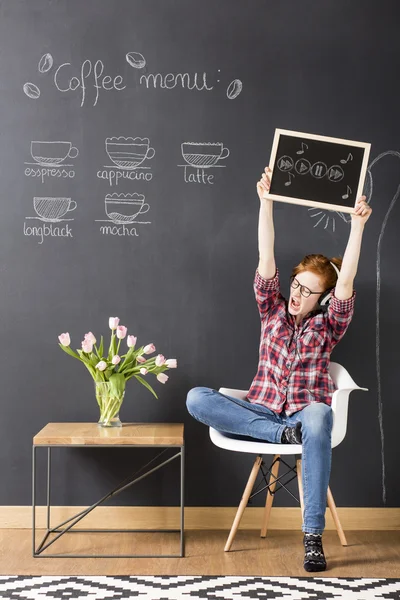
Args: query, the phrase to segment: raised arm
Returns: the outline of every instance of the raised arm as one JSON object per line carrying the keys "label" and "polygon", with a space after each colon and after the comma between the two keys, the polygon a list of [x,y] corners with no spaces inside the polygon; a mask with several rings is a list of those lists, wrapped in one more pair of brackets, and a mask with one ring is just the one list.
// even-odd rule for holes
{"label": "raised arm", "polygon": [[362,195],[355,205],[355,210],[352,214],[351,228],[350,233],[338,279],[335,289],[335,295],[338,300],[345,300],[351,298],[353,291],[353,283],[357,272],[363,233],[365,224],[372,213],[372,209],[366,202],[366,197]]}
{"label": "raised arm", "polygon": [[267,166],[261,178],[257,183],[257,190],[260,201],[260,205],[258,229],[258,244],[259,254],[258,273],[265,279],[270,279],[274,278],[276,271],[276,267],[274,255],[274,242],[273,205],[273,201],[267,198],[270,186],[270,177],[271,171]]}

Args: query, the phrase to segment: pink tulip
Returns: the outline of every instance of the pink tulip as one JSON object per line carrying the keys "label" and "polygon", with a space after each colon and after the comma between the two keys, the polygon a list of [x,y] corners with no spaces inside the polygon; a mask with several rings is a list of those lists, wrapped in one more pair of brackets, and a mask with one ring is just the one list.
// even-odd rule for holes
{"label": "pink tulip", "polygon": [[90,340],[86,339],[84,340],[83,340],[81,344],[82,348],[83,351],[87,353],[91,353],[93,349],[93,344]]}
{"label": "pink tulip", "polygon": [[143,352],[145,354],[150,354],[156,351],[156,349],[153,343],[150,343],[144,347]]}
{"label": "pink tulip", "polygon": [[129,348],[134,347],[135,347],[137,341],[137,337],[133,336],[134,335],[129,335],[127,338],[127,344]]}
{"label": "pink tulip", "polygon": [[119,324],[119,318],[117,317],[110,317],[109,320],[109,326],[111,330],[116,330]]}
{"label": "pink tulip", "polygon": [[67,332],[59,335],[58,337],[60,344],[66,347],[70,345],[71,342],[69,333]]}
{"label": "pink tulip", "polygon": [[107,363],[104,361],[99,361],[101,362],[97,363],[96,368],[101,371],[104,371],[107,367]]}
{"label": "pink tulip", "polygon": [[142,356],[137,356],[136,360],[137,360],[138,363],[142,363],[142,364],[146,362],[148,360]]}
{"label": "pink tulip", "polygon": [[168,381],[169,377],[163,373],[161,373],[157,375],[157,379],[160,383],[164,384]]}
{"label": "pink tulip", "polygon": [[122,358],[118,355],[114,355],[116,356],[113,356],[112,361],[111,361],[113,365],[116,365],[120,363],[121,359]]}
{"label": "pink tulip", "polygon": [[127,327],[123,326],[118,326],[117,329],[117,333],[116,331],[117,338],[121,340],[125,338],[127,333]]}
{"label": "pink tulip", "polygon": [[155,365],[159,367],[163,365],[164,364],[166,360],[164,356],[160,354],[156,357],[155,361]]}
{"label": "pink tulip", "polygon": [[165,363],[165,365],[169,368],[177,368],[177,359],[167,359]]}
{"label": "pink tulip", "polygon": [[96,339],[93,333],[91,332],[87,332],[89,333],[85,334],[84,339],[86,341],[90,341],[93,345],[96,344]]}
{"label": "pink tulip", "polygon": [[140,373],[143,375],[146,375],[148,373],[148,369],[147,369],[143,367],[143,368],[140,369]]}

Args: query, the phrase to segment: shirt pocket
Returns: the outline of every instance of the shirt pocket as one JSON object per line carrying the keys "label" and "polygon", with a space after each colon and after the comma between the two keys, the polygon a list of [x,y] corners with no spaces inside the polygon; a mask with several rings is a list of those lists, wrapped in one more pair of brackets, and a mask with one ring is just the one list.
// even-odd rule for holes
{"label": "shirt pocket", "polygon": [[283,323],[280,321],[276,321],[270,331],[270,337],[274,340],[281,340],[283,341],[288,339],[290,335],[290,333],[287,326]]}
{"label": "shirt pocket", "polygon": [[322,347],[324,344],[326,336],[326,332],[322,329],[315,329],[310,331],[306,332],[302,340],[307,349],[314,349],[318,347]]}

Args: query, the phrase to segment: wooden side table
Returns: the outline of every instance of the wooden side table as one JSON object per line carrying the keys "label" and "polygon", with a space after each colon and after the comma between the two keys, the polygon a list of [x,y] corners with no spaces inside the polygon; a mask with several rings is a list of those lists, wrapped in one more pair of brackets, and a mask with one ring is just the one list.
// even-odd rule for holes
{"label": "wooden side table", "polygon": [[[103,428],[94,423],[49,423],[33,438],[32,457],[32,514],[33,556],[44,558],[53,557],[112,558],[161,557],[184,557],[184,426],[180,423],[139,423],[125,424],[119,428]],[[180,529],[123,529],[79,529],[79,532],[113,532],[117,533],[138,532],[180,532],[180,550],[179,554],[137,555],[96,555],[74,554],[51,554],[43,552],[65,533],[71,532],[72,528],[95,508],[114,496],[170,463],[180,456]],[[139,470],[140,475],[134,474],[130,480],[124,480],[114,489],[88,508],[54,527],[50,523],[51,495],[51,451],[53,447],[74,448],[81,447],[92,448],[117,447],[130,448],[147,447],[164,449]],[[36,452],[39,447],[47,449],[47,532],[37,548],[36,546]],[[163,461],[159,462],[162,455],[172,448],[179,448],[179,451]],[[56,534],[54,538],[49,540],[50,534]],[[149,468],[154,462],[158,464]]]}

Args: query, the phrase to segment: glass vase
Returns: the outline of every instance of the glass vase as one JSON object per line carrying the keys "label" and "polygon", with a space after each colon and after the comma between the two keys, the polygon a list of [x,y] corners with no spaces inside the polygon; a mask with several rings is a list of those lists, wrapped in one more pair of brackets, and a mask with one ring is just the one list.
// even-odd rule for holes
{"label": "glass vase", "polygon": [[119,415],[120,408],[124,399],[125,391],[121,391],[118,395],[109,382],[95,382],[95,388],[96,398],[100,411],[100,417],[98,423],[99,426],[106,427],[122,427],[122,424]]}

